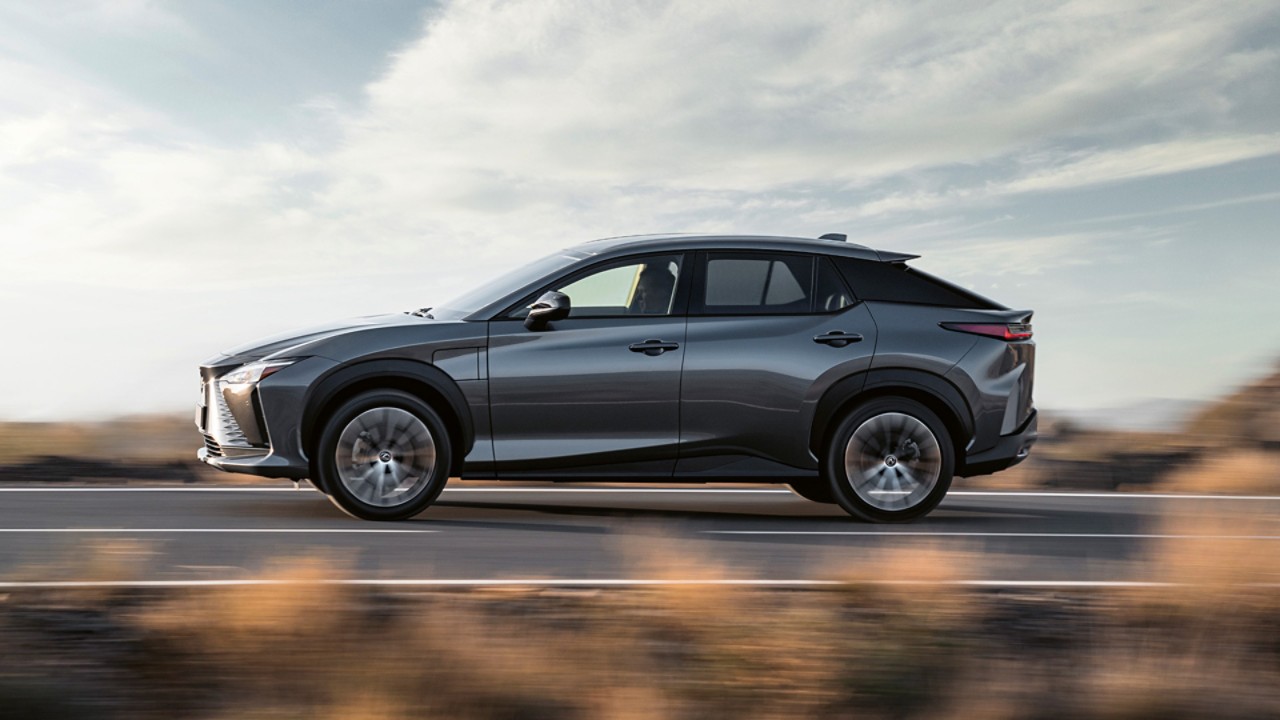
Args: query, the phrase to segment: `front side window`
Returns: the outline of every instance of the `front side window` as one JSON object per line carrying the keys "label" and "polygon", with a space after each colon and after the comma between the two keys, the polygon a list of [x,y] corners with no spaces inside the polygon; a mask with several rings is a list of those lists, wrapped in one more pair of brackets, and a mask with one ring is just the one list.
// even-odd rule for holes
{"label": "front side window", "polygon": [[610,264],[573,278],[561,286],[552,288],[570,297],[570,318],[640,316],[659,316],[672,314],[681,265],[681,255],[663,255],[631,259]]}
{"label": "front side window", "polygon": [[707,256],[702,307],[705,314],[791,314],[812,312],[813,257],[804,255],[744,253],[712,253]]}

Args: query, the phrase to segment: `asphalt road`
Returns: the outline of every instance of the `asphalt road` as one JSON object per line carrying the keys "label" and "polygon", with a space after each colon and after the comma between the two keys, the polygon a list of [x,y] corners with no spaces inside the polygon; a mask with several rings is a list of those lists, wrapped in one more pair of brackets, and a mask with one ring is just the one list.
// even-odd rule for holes
{"label": "asphalt road", "polygon": [[0,589],[51,583],[210,584],[246,581],[285,557],[320,556],[331,559],[349,581],[422,585],[529,583],[603,585],[704,579],[710,575],[723,581],[804,585],[836,579],[875,549],[922,546],[967,552],[957,579],[978,584],[1014,585],[1137,582],[1152,580],[1146,559],[1154,544],[1184,533],[1172,518],[1214,514],[1234,519],[1222,531],[1190,540],[1188,545],[1231,536],[1262,552],[1280,552],[1280,497],[1221,497],[1110,493],[1034,493],[954,491],[924,522],[892,526],[858,524],[837,508],[804,501],[779,486],[666,488],[557,486],[517,487],[451,485],[434,507],[412,521],[390,524],[365,523],[344,516],[317,492],[268,483],[234,486],[0,486]]}

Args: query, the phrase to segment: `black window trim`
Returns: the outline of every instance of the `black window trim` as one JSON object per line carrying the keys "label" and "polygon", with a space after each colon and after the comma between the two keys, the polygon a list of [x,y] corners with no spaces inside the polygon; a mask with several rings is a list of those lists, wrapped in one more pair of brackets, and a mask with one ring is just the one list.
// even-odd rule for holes
{"label": "black window trim", "polygon": [[[709,250],[697,250],[694,260],[693,271],[689,274],[692,286],[689,294],[688,317],[769,317],[831,316],[848,311],[862,302],[849,288],[848,283],[827,254],[793,251],[720,248]],[[712,255],[726,255],[738,257],[775,257],[780,256],[805,257],[810,259],[809,311],[805,312],[708,312],[705,303],[705,280],[707,265]],[[848,293],[852,304],[836,310],[817,310],[815,306],[819,266],[823,262],[828,263],[834,277]],[[765,292],[766,296],[772,272],[766,278]]]}
{"label": "black window trim", "polygon": [[[836,260],[831,260],[832,264],[838,276],[857,302],[867,302],[924,307],[988,310],[1008,310],[1009,308],[976,292],[945,279],[906,264],[906,262],[880,263],[885,267],[900,267],[899,272],[922,283],[935,286],[963,300],[968,304],[924,302],[917,300],[912,300],[881,298],[862,298],[851,288],[849,276]],[[877,265],[876,261],[842,257],[841,260],[847,260],[870,266]]]}

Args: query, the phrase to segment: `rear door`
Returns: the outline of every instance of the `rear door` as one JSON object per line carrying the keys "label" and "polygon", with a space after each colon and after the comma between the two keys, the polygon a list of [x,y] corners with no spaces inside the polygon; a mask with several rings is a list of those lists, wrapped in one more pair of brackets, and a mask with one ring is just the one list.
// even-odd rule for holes
{"label": "rear door", "polygon": [[680,409],[681,454],[676,474],[713,477],[786,475],[816,469],[816,460],[808,450],[811,413],[823,390],[839,379],[868,368],[875,349],[876,327],[864,304],[857,303],[827,257],[802,253],[742,251],[705,251],[696,256],[685,350]]}

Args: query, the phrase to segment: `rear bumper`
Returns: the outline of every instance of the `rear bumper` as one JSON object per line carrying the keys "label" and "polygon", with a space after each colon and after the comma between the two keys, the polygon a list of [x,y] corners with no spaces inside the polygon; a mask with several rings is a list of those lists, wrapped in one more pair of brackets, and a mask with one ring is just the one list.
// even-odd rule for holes
{"label": "rear bumper", "polygon": [[1034,410],[1026,422],[1011,434],[1000,436],[995,446],[981,452],[968,455],[957,470],[956,475],[963,477],[970,477],[991,474],[1011,467],[1025,460],[1038,437],[1038,412]]}

